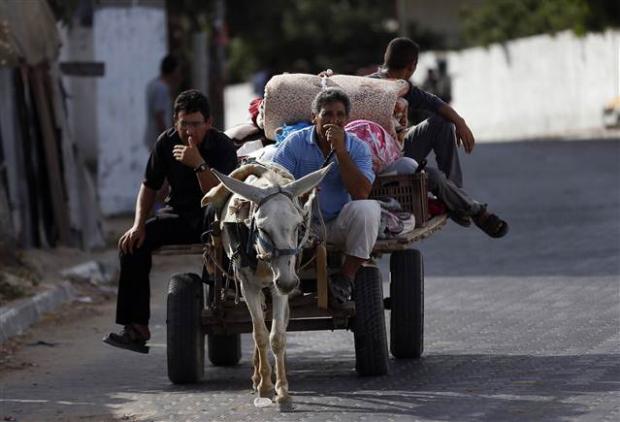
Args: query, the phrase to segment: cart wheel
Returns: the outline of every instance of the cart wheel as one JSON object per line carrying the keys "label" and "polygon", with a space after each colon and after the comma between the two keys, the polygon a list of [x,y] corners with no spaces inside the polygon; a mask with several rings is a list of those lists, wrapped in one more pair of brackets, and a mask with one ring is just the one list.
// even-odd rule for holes
{"label": "cart wheel", "polygon": [[414,249],[392,252],[390,259],[390,270],[391,276],[390,291],[391,313],[390,324],[391,336],[390,344],[391,354],[396,358],[420,358],[423,352],[424,306],[424,283],[423,260],[420,251]]}
{"label": "cart wheel", "polygon": [[354,287],[355,313],[353,326],[356,360],[356,370],[360,376],[368,376],[385,375],[388,370],[388,356],[381,276],[378,267],[361,267],[358,271]]}
{"label": "cart wheel", "polygon": [[233,366],[239,363],[241,356],[241,334],[223,335],[216,335],[210,334],[207,335],[208,345],[208,356],[211,363],[215,366]]}
{"label": "cart wheel", "polygon": [[195,383],[200,381],[204,374],[204,334],[201,323],[201,316],[204,301],[203,290],[201,279],[198,275],[190,273],[174,274],[169,283],[167,299],[167,355],[168,377],[175,384]]}

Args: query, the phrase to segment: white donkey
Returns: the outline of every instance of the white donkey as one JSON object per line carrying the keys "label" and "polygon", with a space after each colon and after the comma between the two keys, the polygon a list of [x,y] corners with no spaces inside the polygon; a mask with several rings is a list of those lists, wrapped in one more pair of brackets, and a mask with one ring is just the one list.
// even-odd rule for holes
{"label": "white donkey", "polygon": [[[309,230],[311,214],[312,200],[307,200],[305,207],[301,206],[298,197],[312,190],[319,184],[330,169],[331,165],[307,175],[295,181],[288,180],[273,171],[268,171],[258,178],[252,177],[243,182],[213,171],[216,176],[233,195],[227,202],[223,212],[222,222],[237,221],[234,211],[229,205],[239,197],[252,202],[250,214],[246,222],[250,229],[249,242],[253,243],[251,247],[256,250],[258,259],[264,262],[271,270],[271,274],[262,275],[253,271],[249,266],[242,267],[239,259],[232,259],[234,273],[241,285],[242,292],[252,319],[253,329],[253,336],[255,343],[253,386],[258,395],[254,402],[257,407],[271,403],[270,398],[273,392],[272,371],[268,354],[269,342],[275,358],[276,383],[275,388],[277,403],[283,403],[289,401],[288,384],[286,375],[285,358],[286,333],[289,317],[288,295],[300,284],[296,269],[297,256],[301,250],[300,231],[303,225]],[[264,298],[261,290],[266,287],[271,287],[272,299],[272,321],[270,334],[267,329],[263,310]],[[235,252],[231,246],[231,240],[223,230],[222,241],[226,254],[231,258]]]}

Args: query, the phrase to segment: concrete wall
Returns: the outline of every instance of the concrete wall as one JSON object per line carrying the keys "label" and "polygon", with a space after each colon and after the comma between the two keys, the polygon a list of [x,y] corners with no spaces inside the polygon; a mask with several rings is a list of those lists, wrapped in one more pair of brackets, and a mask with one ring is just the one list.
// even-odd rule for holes
{"label": "concrete wall", "polygon": [[250,121],[251,117],[248,108],[251,100],[256,97],[253,91],[252,84],[248,82],[249,83],[244,83],[227,86],[224,91],[225,115],[225,130],[239,124]]}
{"label": "concrete wall", "polygon": [[[619,67],[620,31],[609,31],[601,34],[590,34],[580,39],[570,32],[563,32],[554,36],[544,35],[516,40],[505,45],[493,45],[488,48],[476,48],[444,54],[448,61],[448,68],[453,80],[453,105],[468,122],[479,140],[501,140],[545,136],[560,136],[578,131],[602,128],[602,108],[613,97],[619,95]],[[421,55],[419,67],[413,79],[420,84],[428,66],[434,66],[437,55],[432,52]]]}
{"label": "concrete wall", "polygon": [[166,13],[164,7],[138,6],[121,7],[107,6],[96,10],[94,17],[94,42],[95,60],[105,62],[105,76],[96,80],[98,124],[96,129],[98,141],[98,189],[103,213],[107,215],[134,212],[137,192],[141,182],[148,153],[143,143],[143,136],[146,123],[145,88],[150,79],[158,75],[160,61],[167,51]]}

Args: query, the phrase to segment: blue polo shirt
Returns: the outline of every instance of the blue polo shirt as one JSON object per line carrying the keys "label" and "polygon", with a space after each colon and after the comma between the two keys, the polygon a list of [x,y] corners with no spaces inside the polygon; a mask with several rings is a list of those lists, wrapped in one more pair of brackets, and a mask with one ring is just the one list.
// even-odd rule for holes
{"label": "blue polo shirt", "polygon": [[[290,134],[279,146],[273,158],[273,162],[283,166],[291,172],[294,177],[298,179],[320,168],[325,159],[316,141],[315,127],[311,126]],[[334,219],[343,207],[351,198],[341,178],[335,154],[330,161],[336,163],[325,177],[320,185],[319,198],[323,218],[327,221]],[[350,133],[346,133],[346,147],[353,161],[365,177],[372,183],[375,177],[372,167],[371,152],[366,144]]]}

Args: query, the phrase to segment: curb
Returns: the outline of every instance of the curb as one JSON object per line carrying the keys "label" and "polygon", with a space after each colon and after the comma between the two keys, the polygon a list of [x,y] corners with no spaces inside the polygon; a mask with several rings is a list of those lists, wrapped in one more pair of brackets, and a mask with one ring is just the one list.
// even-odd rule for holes
{"label": "curb", "polygon": [[46,291],[29,298],[24,299],[9,306],[0,307],[0,345],[11,337],[20,334],[29,327],[40,319],[44,313],[50,312],[66,302],[74,299],[76,295],[75,290],[70,282],[66,281],[52,287]]}

